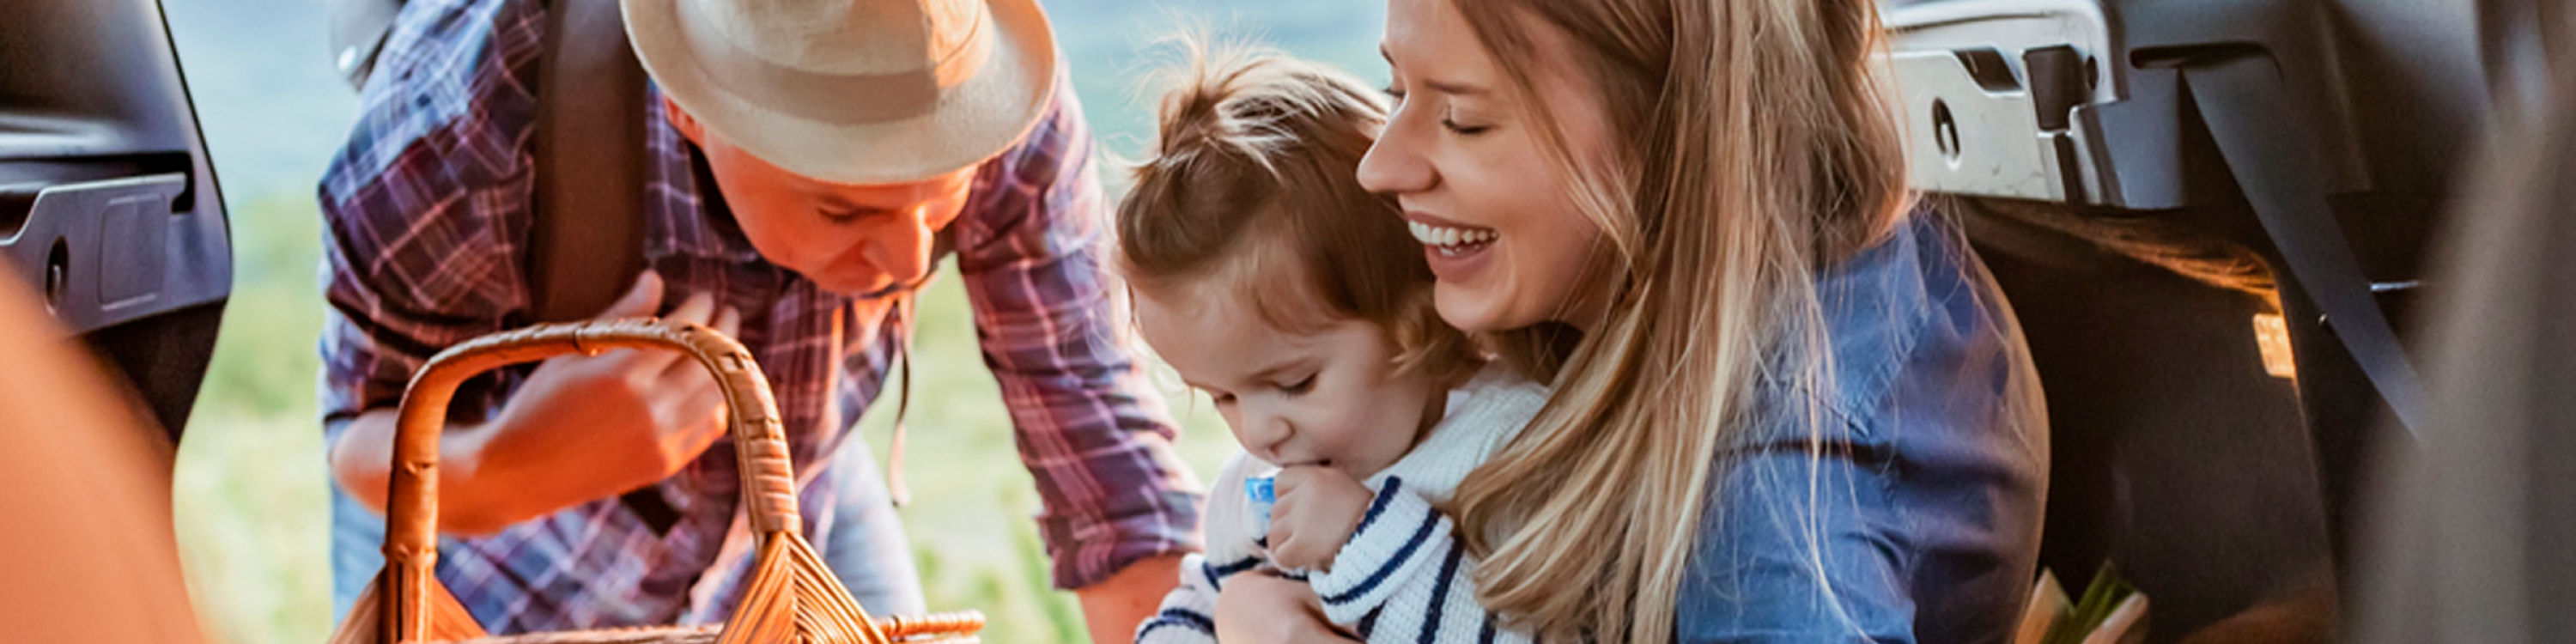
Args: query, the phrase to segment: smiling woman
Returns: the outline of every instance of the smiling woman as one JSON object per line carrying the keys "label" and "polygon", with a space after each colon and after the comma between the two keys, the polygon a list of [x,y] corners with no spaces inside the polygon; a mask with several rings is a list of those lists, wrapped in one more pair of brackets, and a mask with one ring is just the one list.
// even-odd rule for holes
{"label": "smiling woman", "polygon": [[[1372,190],[1396,195],[1440,283],[1436,298],[1444,319],[1469,331],[1486,332],[1528,327],[1542,322],[1598,318],[1605,303],[1600,286],[1611,274],[1605,226],[1587,218],[1559,216],[1579,211],[1575,178],[1560,168],[1600,168],[1610,155],[1608,114],[1602,105],[1582,96],[1581,71],[1558,57],[1546,57],[1534,72],[1541,101],[1518,101],[1500,61],[1490,56],[1451,55],[1438,52],[1475,51],[1477,43],[1456,11],[1416,11],[1418,3],[1397,2],[1389,10],[1418,20],[1391,20],[1384,52],[1394,71],[1390,90],[1402,107],[1359,168],[1359,179]],[[1549,116],[1563,118],[1563,136],[1581,146],[1561,153],[1547,146]],[[1543,30],[1530,45],[1555,52],[1569,50],[1566,34]]]}
{"label": "smiling woman", "polygon": [[[1610,0],[1597,2],[1390,0],[1385,52],[1400,104],[1358,173],[1368,188],[1395,196],[1437,278],[1437,309],[1450,324],[1484,333],[1561,329],[1580,340],[1538,347],[1563,350],[1552,399],[1524,433],[1461,483],[1453,511],[1459,540],[1481,605],[1545,639],[1617,642],[1869,641],[1998,641],[2032,579],[2046,459],[2044,422],[2023,340],[1981,265],[1943,216],[1909,207],[1901,150],[1868,58],[1879,48],[1875,4],[1867,0]],[[1294,608],[1276,603],[1217,615],[1219,627]]]}

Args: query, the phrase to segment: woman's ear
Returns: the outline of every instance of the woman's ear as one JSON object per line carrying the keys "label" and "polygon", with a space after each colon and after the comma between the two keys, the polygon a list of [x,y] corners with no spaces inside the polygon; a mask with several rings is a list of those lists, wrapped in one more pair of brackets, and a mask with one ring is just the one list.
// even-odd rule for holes
{"label": "woman's ear", "polygon": [[672,126],[693,144],[704,145],[703,126],[690,115],[672,99],[666,95],[662,100],[663,113]]}

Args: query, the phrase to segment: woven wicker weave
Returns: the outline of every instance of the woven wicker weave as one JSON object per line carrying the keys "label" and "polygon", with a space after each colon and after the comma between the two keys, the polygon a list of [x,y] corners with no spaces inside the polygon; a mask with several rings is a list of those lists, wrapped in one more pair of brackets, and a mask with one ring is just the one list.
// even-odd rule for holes
{"label": "woven wicker weave", "polygon": [[[415,375],[400,407],[387,511],[386,564],[330,638],[330,644],[405,644],[421,642],[468,642],[480,644],[971,644],[985,620],[974,611],[872,621],[803,538],[788,450],[775,402],[761,370],[741,344],[707,327],[638,320],[536,326],[477,338],[439,353]],[[740,455],[744,506],[758,553],[740,605],[723,627],[683,626],[490,636],[435,578],[438,445],[446,411],[457,387],[470,377],[495,368],[574,353],[591,354],[618,348],[680,350],[712,372],[728,404],[732,435]]]}

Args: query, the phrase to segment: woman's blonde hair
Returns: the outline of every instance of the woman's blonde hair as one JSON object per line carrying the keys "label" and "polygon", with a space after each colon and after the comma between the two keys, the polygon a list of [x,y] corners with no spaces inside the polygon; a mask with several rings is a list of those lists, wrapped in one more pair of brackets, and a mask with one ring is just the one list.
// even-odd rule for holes
{"label": "woman's blonde hair", "polygon": [[1170,88],[1163,98],[1154,156],[1135,167],[1133,188],[1117,210],[1119,265],[1134,288],[1153,294],[1224,278],[1223,292],[1260,294],[1247,301],[1274,328],[1300,329],[1333,319],[1361,319],[1382,328],[1399,351],[1395,367],[1445,380],[1470,374],[1484,360],[1468,336],[1440,320],[1431,297],[1435,281],[1391,198],[1366,191],[1357,182],[1355,170],[1389,113],[1379,92],[1347,73],[1251,46],[1211,46],[1203,35],[1172,37],[1188,60],[1155,75]]}
{"label": "woman's blonde hair", "polygon": [[[1592,84],[1614,134],[1606,163],[1572,148],[1560,127],[1542,126],[1550,156],[1575,176],[1577,208],[1605,232],[1610,305],[1601,319],[1574,321],[1587,330],[1555,379],[1555,397],[1522,435],[1463,481],[1453,502],[1467,544],[1483,559],[1476,575],[1480,602],[1544,638],[1661,643],[1672,640],[1677,600],[1724,448],[1761,412],[1806,427],[1806,448],[1819,458],[1829,429],[1822,406],[1834,387],[1816,284],[1819,270],[1886,236],[1908,207],[1901,143],[1872,60],[1882,47],[1873,0],[1451,0],[1542,123],[1557,123],[1537,96],[1541,28],[1567,35],[1574,68],[1559,73]],[[1811,533],[1804,557],[1823,579],[1820,537]],[[1756,410],[1757,391],[1785,404]]]}

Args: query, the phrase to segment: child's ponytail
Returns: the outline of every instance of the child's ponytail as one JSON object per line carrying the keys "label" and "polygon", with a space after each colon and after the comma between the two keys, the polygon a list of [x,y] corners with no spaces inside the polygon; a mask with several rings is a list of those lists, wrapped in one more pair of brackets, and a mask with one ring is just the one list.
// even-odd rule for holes
{"label": "child's ponytail", "polygon": [[1224,287],[1261,295],[1250,302],[1263,317],[1280,328],[1294,329],[1331,319],[1363,319],[1379,325],[1402,350],[1400,365],[1462,376],[1482,361],[1467,336],[1440,322],[1430,302],[1434,280],[1394,201],[1358,186],[1356,169],[1389,114],[1381,93],[1347,73],[1250,46],[1209,46],[1207,38],[1185,35],[1174,39],[1187,60],[1151,77],[1165,87],[1152,157],[1133,168],[1134,184],[1118,212],[1119,261],[1130,284],[1149,291],[1167,291],[1225,276]]}

